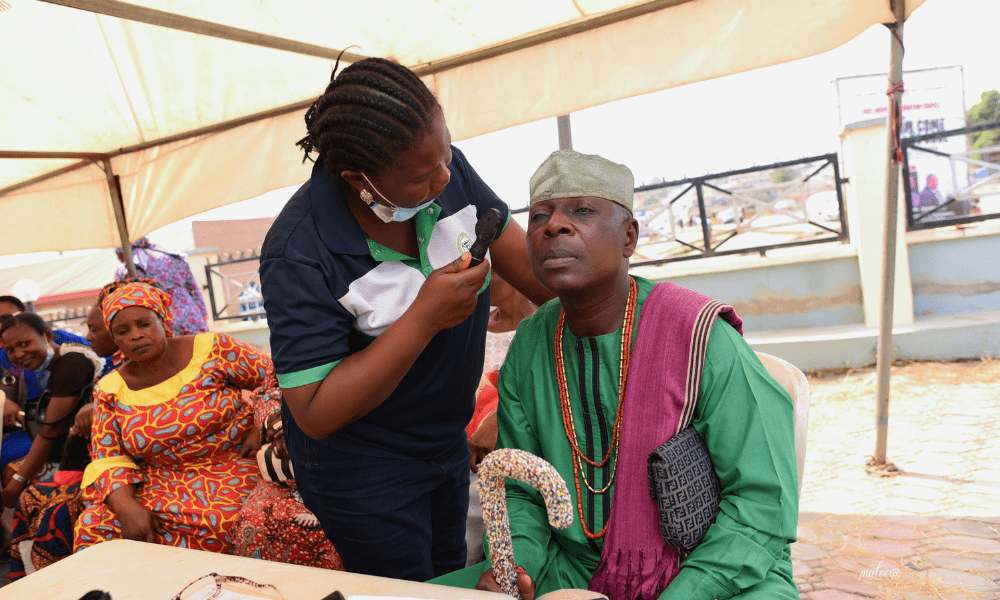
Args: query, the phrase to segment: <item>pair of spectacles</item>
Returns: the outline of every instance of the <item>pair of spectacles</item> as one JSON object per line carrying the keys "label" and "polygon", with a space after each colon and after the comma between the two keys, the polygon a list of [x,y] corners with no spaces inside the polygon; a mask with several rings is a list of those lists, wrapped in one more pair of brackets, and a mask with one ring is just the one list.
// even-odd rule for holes
{"label": "pair of spectacles", "polygon": [[215,591],[208,596],[187,596],[188,600],[212,600],[218,597],[222,592],[223,584],[240,584],[259,589],[271,588],[282,600],[287,600],[274,584],[260,584],[246,578],[238,576],[221,575],[217,573],[209,573],[187,584],[172,600],[182,600],[185,594],[191,587],[205,579],[213,578],[215,586]]}

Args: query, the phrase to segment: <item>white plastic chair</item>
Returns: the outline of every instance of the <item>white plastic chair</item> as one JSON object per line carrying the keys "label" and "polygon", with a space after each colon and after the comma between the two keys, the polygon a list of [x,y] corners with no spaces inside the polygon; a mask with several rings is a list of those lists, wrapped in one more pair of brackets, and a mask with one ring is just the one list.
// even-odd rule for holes
{"label": "white plastic chair", "polygon": [[763,352],[755,352],[763,365],[769,373],[789,394],[793,402],[794,434],[799,493],[801,493],[806,452],[806,442],[810,392],[807,378],[802,371],[787,361]]}

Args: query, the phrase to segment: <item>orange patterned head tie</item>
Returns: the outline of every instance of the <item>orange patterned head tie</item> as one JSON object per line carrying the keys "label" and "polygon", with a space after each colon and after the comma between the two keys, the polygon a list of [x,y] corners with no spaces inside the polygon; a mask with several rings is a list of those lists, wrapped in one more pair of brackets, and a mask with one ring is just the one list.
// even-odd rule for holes
{"label": "orange patterned head tie", "polygon": [[101,304],[103,315],[109,331],[111,331],[111,323],[115,315],[126,307],[141,306],[150,309],[159,315],[162,319],[167,336],[172,337],[172,330],[171,326],[173,305],[171,296],[167,292],[142,282],[132,282],[121,286],[108,293]]}

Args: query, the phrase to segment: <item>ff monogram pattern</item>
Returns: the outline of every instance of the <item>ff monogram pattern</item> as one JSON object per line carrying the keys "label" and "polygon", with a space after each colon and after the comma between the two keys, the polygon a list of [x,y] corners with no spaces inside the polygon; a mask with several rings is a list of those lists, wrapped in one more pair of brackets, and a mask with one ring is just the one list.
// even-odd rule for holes
{"label": "ff monogram pattern", "polygon": [[658,505],[661,532],[666,542],[686,555],[699,545],[719,511],[720,497],[720,485],[705,444],[693,427],[688,427],[651,452],[648,461],[651,497]]}

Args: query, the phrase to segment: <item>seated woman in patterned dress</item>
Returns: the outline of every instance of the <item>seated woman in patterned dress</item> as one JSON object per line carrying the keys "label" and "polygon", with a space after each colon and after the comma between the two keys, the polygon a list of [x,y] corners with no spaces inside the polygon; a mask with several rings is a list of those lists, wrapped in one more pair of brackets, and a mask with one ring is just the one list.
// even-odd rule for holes
{"label": "seated woman in patterned dress", "polygon": [[259,434],[253,426],[253,409],[240,392],[261,386],[271,362],[263,353],[227,335],[210,333],[174,338],[171,334],[171,296],[153,286],[136,282],[122,286],[108,295],[102,306],[105,322],[126,361],[119,369],[101,379],[96,388],[91,450],[93,457],[82,482],[84,498],[90,503],[76,523],[75,552],[110,539],[123,538],[231,554],[234,546],[226,533],[248,494],[257,485],[259,471],[252,456],[259,447]]}
{"label": "seated woman in patterned dress", "polygon": [[[306,508],[293,480],[269,481],[263,479],[247,499],[230,531],[237,555],[267,560],[334,570],[344,570],[343,562],[313,513]],[[273,444],[274,455],[281,459],[288,460],[280,409],[282,395],[273,369],[268,372],[266,382],[255,391],[255,423],[264,434],[264,441]],[[259,472],[266,473],[262,467]]]}
{"label": "seated woman in patterned dress", "polygon": [[13,363],[26,371],[35,371],[41,374],[41,386],[45,392],[38,400],[39,407],[34,417],[39,428],[22,458],[12,461],[2,475],[2,498],[4,507],[14,507],[23,491],[31,485],[36,478],[51,478],[53,464],[59,461],[64,453],[86,461],[86,444],[71,439],[67,442],[67,434],[77,410],[88,400],[88,392],[104,363],[89,347],[71,343],[56,345],[49,325],[38,314],[21,313],[4,317],[0,326],[0,337]]}
{"label": "seated woman in patterned dress", "polygon": [[[69,464],[61,464],[52,482],[36,483],[23,491],[14,510],[12,531],[11,558],[9,573],[12,582],[72,554],[74,525],[83,507],[79,484],[82,477],[82,467]],[[89,331],[86,338],[95,354],[100,357],[110,357],[118,351],[105,325],[98,301],[88,314],[87,323]],[[69,431],[70,436],[90,441],[93,402],[81,406]],[[77,457],[70,463],[85,464],[90,460],[84,443],[84,461]]]}

